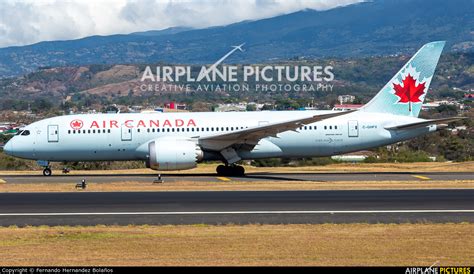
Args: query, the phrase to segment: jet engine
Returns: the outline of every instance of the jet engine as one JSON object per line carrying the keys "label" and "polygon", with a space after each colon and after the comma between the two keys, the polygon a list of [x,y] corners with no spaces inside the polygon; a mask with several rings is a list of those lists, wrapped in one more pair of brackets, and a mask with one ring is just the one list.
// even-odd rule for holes
{"label": "jet engine", "polygon": [[196,167],[198,162],[202,160],[203,156],[203,152],[199,146],[193,140],[187,139],[165,138],[158,138],[158,139],[151,141],[148,146],[149,152],[149,157],[147,161],[147,167],[156,170],[178,170],[191,169]]}

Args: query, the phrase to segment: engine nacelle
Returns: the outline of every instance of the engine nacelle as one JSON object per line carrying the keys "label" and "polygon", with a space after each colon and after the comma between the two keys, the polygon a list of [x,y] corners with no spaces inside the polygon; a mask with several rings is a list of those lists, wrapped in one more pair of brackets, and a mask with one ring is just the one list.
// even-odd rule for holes
{"label": "engine nacelle", "polygon": [[187,139],[165,138],[159,138],[149,143],[149,158],[147,162],[147,167],[156,170],[178,170],[191,169],[196,167],[198,161],[202,160],[203,157],[203,153],[200,147],[194,141]]}

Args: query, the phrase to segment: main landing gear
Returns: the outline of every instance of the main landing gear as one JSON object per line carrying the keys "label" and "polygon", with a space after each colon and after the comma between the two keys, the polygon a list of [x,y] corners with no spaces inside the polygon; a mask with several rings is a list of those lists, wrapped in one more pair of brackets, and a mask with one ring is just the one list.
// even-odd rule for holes
{"label": "main landing gear", "polygon": [[242,166],[234,165],[219,165],[216,169],[217,174],[221,176],[244,176],[245,174],[245,170]]}

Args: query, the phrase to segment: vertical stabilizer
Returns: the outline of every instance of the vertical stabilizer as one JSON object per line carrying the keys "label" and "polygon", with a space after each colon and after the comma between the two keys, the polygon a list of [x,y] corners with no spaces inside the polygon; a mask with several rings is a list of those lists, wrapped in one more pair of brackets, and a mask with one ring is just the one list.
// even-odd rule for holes
{"label": "vertical stabilizer", "polygon": [[391,113],[397,115],[401,115],[418,117],[422,104],[427,93],[443,48],[445,44],[445,41],[426,43],[379,92],[371,101],[361,108],[361,111],[379,113]]}

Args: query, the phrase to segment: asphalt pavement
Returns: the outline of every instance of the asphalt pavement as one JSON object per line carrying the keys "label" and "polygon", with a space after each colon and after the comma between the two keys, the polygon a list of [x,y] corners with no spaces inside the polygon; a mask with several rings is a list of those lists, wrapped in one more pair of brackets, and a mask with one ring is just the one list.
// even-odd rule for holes
{"label": "asphalt pavement", "polygon": [[334,191],[225,191],[193,192],[104,192],[30,193],[0,193],[0,226],[16,225],[20,226],[31,225],[91,225],[104,224],[108,225],[149,224],[246,224],[253,223],[264,224],[313,223],[391,223],[414,222],[474,222],[474,189],[439,190],[366,190]]}

